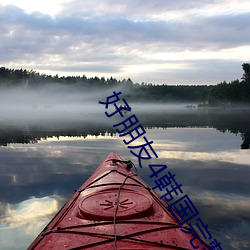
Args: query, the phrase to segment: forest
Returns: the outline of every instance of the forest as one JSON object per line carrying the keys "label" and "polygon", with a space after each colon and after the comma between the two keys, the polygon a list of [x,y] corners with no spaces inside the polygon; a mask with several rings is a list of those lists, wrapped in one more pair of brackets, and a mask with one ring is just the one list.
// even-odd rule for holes
{"label": "forest", "polygon": [[181,101],[186,102],[196,102],[200,103],[200,106],[214,106],[240,104],[250,104],[250,63],[242,63],[243,75],[241,79],[232,80],[231,82],[222,82],[215,85],[171,85],[165,84],[159,85],[155,85],[151,83],[134,83],[130,78],[121,80],[111,77],[106,79],[103,77],[92,77],[88,78],[84,75],[80,76],[64,76],[60,77],[57,75],[54,76],[45,74],[41,74],[33,70],[19,69],[11,69],[3,67],[0,67],[0,87],[5,88],[21,87],[22,88],[33,89],[54,84],[61,84],[78,88],[82,91],[86,92],[92,90],[96,90],[101,91],[108,88],[121,88],[127,101],[162,102],[160,103]]}

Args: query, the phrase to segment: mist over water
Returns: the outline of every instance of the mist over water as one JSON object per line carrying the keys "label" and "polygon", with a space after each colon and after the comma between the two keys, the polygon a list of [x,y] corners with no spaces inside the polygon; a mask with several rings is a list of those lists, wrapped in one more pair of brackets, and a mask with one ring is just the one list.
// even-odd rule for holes
{"label": "mist over water", "polygon": [[[87,93],[81,93],[75,89],[72,90],[70,87],[60,86],[53,86],[49,87],[36,89],[9,89],[1,90],[0,95],[0,111],[2,120],[6,119],[28,121],[40,121],[46,119],[52,120],[56,120],[67,119],[67,117],[74,118],[79,118],[82,114],[86,115],[91,114],[98,112],[98,106],[93,97],[93,94]],[[81,119],[85,117],[83,115]]]}
{"label": "mist over water", "polygon": [[[113,91],[120,92],[129,92],[125,89],[121,88],[115,90],[113,89],[109,89],[101,92],[97,90],[89,90],[91,91],[75,88],[70,86],[53,84],[52,86],[41,87],[33,89],[27,88],[20,88],[0,89],[0,123],[10,122],[14,125],[18,125],[18,123],[37,124],[45,122],[53,123],[54,122],[80,121],[95,122],[105,122],[103,118],[107,117],[103,115],[106,110],[109,114],[115,111],[114,105],[110,104],[108,110],[105,109],[105,105],[99,104],[99,100],[105,102],[107,97],[113,95]],[[154,110],[156,112],[185,110],[185,106],[190,104],[179,103],[181,104],[156,104],[128,102],[129,105],[132,109],[133,113],[139,112],[142,113]],[[124,105],[123,99],[123,95],[121,94],[117,105]]]}

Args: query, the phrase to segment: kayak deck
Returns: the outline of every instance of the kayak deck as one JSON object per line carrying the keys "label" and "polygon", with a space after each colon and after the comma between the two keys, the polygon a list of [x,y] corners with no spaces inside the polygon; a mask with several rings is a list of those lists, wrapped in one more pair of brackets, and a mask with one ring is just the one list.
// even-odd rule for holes
{"label": "kayak deck", "polygon": [[[38,236],[28,249],[105,249],[151,249],[193,249],[189,241],[196,236],[192,233],[188,234],[183,233],[180,229],[190,230],[188,224],[184,224],[180,227],[171,213],[166,208],[167,204],[159,199],[158,195],[141,179],[131,169],[128,162],[123,161],[116,153],[110,153],[93,174],[74,194],[72,197]],[[193,243],[203,249],[208,249],[205,245],[201,244],[199,240],[195,239]]]}

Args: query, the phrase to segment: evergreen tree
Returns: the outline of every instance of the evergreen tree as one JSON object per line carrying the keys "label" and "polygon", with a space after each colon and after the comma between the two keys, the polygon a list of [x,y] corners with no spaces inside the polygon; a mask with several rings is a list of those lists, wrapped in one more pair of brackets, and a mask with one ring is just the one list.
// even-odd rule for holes
{"label": "evergreen tree", "polygon": [[250,64],[249,63],[245,63],[241,65],[243,66],[242,67],[244,72],[243,77],[242,76],[243,81],[248,82],[250,82]]}

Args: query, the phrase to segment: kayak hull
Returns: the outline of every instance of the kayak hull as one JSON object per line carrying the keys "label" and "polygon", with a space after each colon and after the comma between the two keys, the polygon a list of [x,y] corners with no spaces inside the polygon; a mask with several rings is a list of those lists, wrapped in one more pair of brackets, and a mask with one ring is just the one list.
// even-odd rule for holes
{"label": "kayak hull", "polygon": [[[151,249],[195,249],[190,245],[190,240],[196,236],[192,233],[188,234],[182,232],[177,222],[173,216],[166,208],[167,204],[159,199],[158,195],[140,178],[134,173],[121,157],[114,153],[110,153],[91,176],[74,194],[71,198],[37,237],[28,249],[104,249]],[[205,245],[201,244],[199,240],[195,239],[192,243],[202,249],[208,249]],[[188,230],[189,226],[183,223],[182,228]]]}

